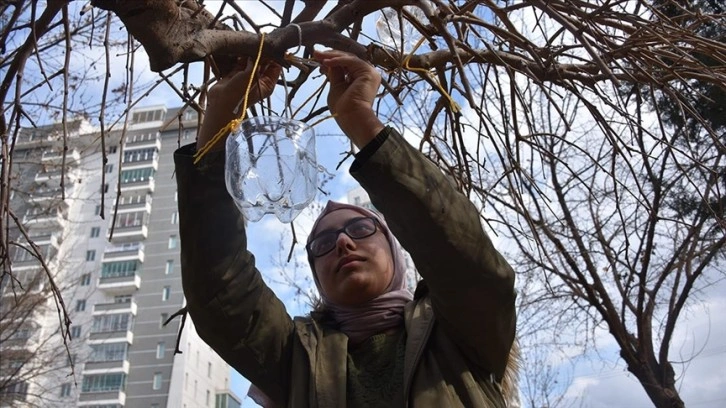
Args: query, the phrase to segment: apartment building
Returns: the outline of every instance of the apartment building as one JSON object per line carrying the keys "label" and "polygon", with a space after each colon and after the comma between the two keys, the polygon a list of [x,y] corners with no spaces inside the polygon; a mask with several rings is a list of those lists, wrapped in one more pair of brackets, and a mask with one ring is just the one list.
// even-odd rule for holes
{"label": "apartment building", "polygon": [[[115,408],[126,407],[153,408],[240,407],[239,399],[229,390],[230,367],[199,338],[189,318],[179,338],[180,317],[163,326],[163,322],[184,306],[180,272],[177,197],[172,154],[179,144],[193,142],[197,123],[196,112],[154,106],[132,110],[125,135],[115,132],[101,141],[99,132],[83,120],[71,121],[64,130],[59,124],[23,130],[13,148],[10,205],[22,228],[7,226],[12,243],[3,272],[13,269],[14,281],[4,272],[0,292],[0,406]],[[54,290],[61,292],[71,321],[61,323]],[[59,332],[62,323],[73,340],[64,343]],[[169,131],[158,131],[166,121],[174,122]],[[58,285],[55,289],[50,285],[49,274]],[[177,344],[182,353],[174,354]]]}

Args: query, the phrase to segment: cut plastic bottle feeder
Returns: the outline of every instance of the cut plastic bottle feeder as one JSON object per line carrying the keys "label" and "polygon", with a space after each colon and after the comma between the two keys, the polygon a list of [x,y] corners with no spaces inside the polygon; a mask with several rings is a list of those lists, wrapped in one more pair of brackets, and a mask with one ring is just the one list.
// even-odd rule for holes
{"label": "cut plastic bottle feeder", "polygon": [[236,130],[232,131],[226,142],[225,178],[227,189],[236,204],[247,220],[254,222],[260,220],[265,214],[274,214],[281,222],[288,223],[295,219],[314,199],[317,189],[318,166],[316,161],[315,136],[313,128],[300,121],[278,117],[258,116],[243,121]]}

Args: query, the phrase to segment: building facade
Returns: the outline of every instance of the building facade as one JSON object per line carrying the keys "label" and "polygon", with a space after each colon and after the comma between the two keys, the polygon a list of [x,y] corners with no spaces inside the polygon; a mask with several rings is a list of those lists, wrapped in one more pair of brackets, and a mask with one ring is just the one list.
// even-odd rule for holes
{"label": "building facade", "polygon": [[[162,324],[185,304],[180,274],[177,196],[172,152],[180,145],[194,141],[197,119],[194,112],[155,106],[132,110],[126,132],[107,135],[102,145],[99,133],[81,120],[67,124],[65,131],[58,125],[22,130],[12,153],[10,206],[22,227],[8,226],[10,246],[4,272],[12,271],[15,281],[3,273],[0,314],[0,406],[85,407],[90,408],[239,407],[239,399],[229,391],[230,367],[199,338],[189,318],[179,335],[181,318]],[[72,341],[62,342],[58,309],[48,275],[54,278],[71,321],[61,323]],[[169,131],[158,131],[167,122],[174,124]],[[182,354],[174,354],[177,344]]]}

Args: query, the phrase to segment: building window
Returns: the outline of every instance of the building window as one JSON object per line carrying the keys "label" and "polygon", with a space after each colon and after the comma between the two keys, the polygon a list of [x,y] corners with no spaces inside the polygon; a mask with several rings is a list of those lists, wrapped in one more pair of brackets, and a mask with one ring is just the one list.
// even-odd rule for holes
{"label": "building window", "polygon": [[165,342],[158,342],[157,345],[156,358],[159,359],[163,359],[165,356]]}
{"label": "building window", "polygon": [[141,182],[147,181],[153,179],[155,171],[153,167],[148,167],[150,168],[145,168],[129,170],[125,170],[121,172],[120,176],[120,180],[121,184]]}
{"label": "building window", "polygon": [[212,367],[212,363],[210,362],[208,362],[207,369],[207,374],[208,378],[211,378]]}
{"label": "building window", "polygon": [[171,218],[171,224],[177,224],[178,222],[178,212],[176,211],[172,213]]}
{"label": "building window", "polygon": [[113,165],[111,164],[107,164],[105,167],[105,172],[108,173],[112,173],[113,169]]}
{"label": "building window", "polygon": [[152,110],[150,111],[134,112],[132,116],[132,123],[141,123],[145,122],[158,121],[162,120],[163,110]]}
{"label": "building window", "polygon": [[106,374],[88,375],[84,376],[82,384],[82,392],[106,392],[119,391],[124,389],[126,377],[125,373],[113,373],[111,374]]}
{"label": "building window", "polygon": [[108,343],[91,345],[92,350],[88,361],[93,362],[123,361],[127,358],[128,343],[123,342],[121,343]]}
{"label": "building window", "polygon": [[167,260],[166,263],[166,267],[165,272],[167,275],[172,273],[174,269],[174,261],[172,260]]}
{"label": "building window", "polygon": [[177,235],[171,235],[169,238],[168,247],[169,249],[173,249],[177,247]]}
{"label": "building window", "polygon": [[94,250],[89,250],[87,251],[86,252],[86,261],[94,261],[95,259],[96,251]]}
{"label": "building window", "polygon": [[205,404],[207,406],[209,406],[210,402],[210,391],[208,390],[206,391]]}
{"label": "building window", "polygon": [[130,312],[123,314],[110,314],[95,316],[93,319],[91,333],[101,333],[120,332],[129,330],[131,327],[132,321]]}
{"label": "building window", "polygon": [[108,193],[109,189],[109,184],[107,183],[103,185],[102,192],[104,193]]}
{"label": "building window", "polygon": [[161,313],[159,328],[161,329],[164,327],[164,323],[168,320],[169,316],[168,313]]}
{"label": "building window", "polygon": [[93,227],[91,228],[90,237],[93,238],[99,237],[100,233],[100,227]]}
{"label": "building window", "polygon": [[73,353],[69,355],[71,356],[67,356],[67,366],[73,366],[76,364],[77,358],[77,354],[75,353]]}
{"label": "building window", "polygon": [[91,279],[91,274],[89,273],[85,274],[84,273],[81,277],[80,285],[82,286],[86,286],[90,285]]}
{"label": "building window", "polygon": [[133,295],[129,294],[125,295],[120,295],[114,296],[114,303],[131,303],[133,298]]}
{"label": "building window", "polygon": [[71,326],[70,330],[71,340],[76,339],[81,337],[81,326]]}
{"label": "building window", "polygon": [[166,301],[169,300],[170,296],[170,290],[171,290],[170,286],[164,286],[162,292],[162,301]]}
{"label": "building window", "polygon": [[184,115],[183,117],[185,121],[192,120],[196,119],[197,115],[196,111],[195,111],[191,109],[188,109],[184,111]]}
{"label": "building window", "polygon": [[156,372],[153,377],[152,389],[155,390],[159,390],[161,389],[162,381],[162,375],[160,372]]}
{"label": "building window", "polygon": [[109,154],[115,154],[117,151],[117,146],[115,145],[113,145],[109,147]]}
{"label": "building window", "polygon": [[137,269],[139,265],[139,262],[134,260],[135,261],[124,261],[103,263],[101,274],[101,278],[108,278],[125,277],[134,276]]}
{"label": "building window", "polygon": [[[23,381],[11,383],[4,386],[2,393],[3,397],[7,396],[15,400],[20,400],[24,401],[27,397],[28,391],[28,383]],[[7,381],[9,382],[13,380]]]}
{"label": "building window", "polygon": [[143,162],[152,160],[156,158],[158,153],[155,147],[151,148],[131,150],[124,152],[123,163],[128,163]]}
{"label": "building window", "polygon": [[76,306],[75,309],[76,312],[80,312],[85,311],[86,305],[86,301],[84,300],[77,300]]}
{"label": "building window", "polygon": [[98,204],[95,208],[95,215],[100,215],[101,211],[101,206],[99,205]]}
{"label": "building window", "polygon": [[60,397],[67,397],[71,395],[71,384],[69,383],[65,383],[61,385]]}
{"label": "building window", "polygon": [[122,214],[118,214],[115,225],[118,228],[123,228],[140,227],[146,223],[146,211],[137,211],[135,212],[124,213]]}

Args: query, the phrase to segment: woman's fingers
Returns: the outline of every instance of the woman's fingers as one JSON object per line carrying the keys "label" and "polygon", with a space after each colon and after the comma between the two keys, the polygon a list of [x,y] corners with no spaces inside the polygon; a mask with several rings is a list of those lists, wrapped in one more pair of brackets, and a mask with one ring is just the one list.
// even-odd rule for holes
{"label": "woman's fingers", "polygon": [[257,77],[254,80],[251,92],[255,92],[251,96],[252,100],[249,102],[255,103],[271,95],[277,83],[277,79],[279,78],[282,68],[279,64],[272,62],[268,62],[259,69]]}

